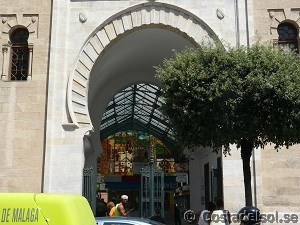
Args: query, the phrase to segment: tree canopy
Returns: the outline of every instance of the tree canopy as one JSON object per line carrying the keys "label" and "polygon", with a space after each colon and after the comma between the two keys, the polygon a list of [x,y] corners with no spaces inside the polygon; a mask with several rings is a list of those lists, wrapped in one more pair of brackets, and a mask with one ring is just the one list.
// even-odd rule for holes
{"label": "tree canopy", "polygon": [[223,146],[228,151],[230,143],[240,145],[243,139],[251,140],[255,147],[263,147],[270,142],[275,143],[276,147],[293,145],[300,142],[300,59],[293,54],[281,51],[274,47],[256,44],[251,47],[230,48],[226,50],[221,46],[205,46],[195,49],[187,49],[178,53],[171,59],[165,60],[162,66],[157,68],[157,76],[164,86],[163,95],[165,102],[163,110],[169,118],[176,134],[177,139],[182,145],[190,147],[201,146],[217,148]]}
{"label": "tree canopy", "polygon": [[245,202],[247,206],[252,204],[250,158],[255,147],[263,147],[269,143],[274,143],[276,148],[283,146],[289,147],[294,144],[300,143],[300,58],[292,52],[285,52],[268,45],[256,44],[248,48],[244,47],[224,49],[220,44],[213,46],[205,46],[195,49],[187,49],[178,53],[171,59],[164,61],[163,65],[156,70],[157,76],[164,86],[163,95],[165,102],[162,109],[165,114],[169,117],[171,125],[174,129],[177,140],[180,145],[189,148],[197,146],[211,147],[215,150],[223,148],[225,153],[230,151],[229,144],[235,144],[241,148],[241,157],[243,161],[243,167],[245,190]]}

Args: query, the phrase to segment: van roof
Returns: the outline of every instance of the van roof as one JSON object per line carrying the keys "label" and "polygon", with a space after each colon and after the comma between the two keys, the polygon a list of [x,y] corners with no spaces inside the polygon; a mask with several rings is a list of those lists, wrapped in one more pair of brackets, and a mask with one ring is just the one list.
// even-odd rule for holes
{"label": "van roof", "polygon": [[27,193],[0,193],[0,222],[6,225],[16,225],[20,224],[25,225],[32,225],[34,224],[45,225],[95,225],[95,220],[90,207],[87,201],[84,197],[79,195],[63,194]]}

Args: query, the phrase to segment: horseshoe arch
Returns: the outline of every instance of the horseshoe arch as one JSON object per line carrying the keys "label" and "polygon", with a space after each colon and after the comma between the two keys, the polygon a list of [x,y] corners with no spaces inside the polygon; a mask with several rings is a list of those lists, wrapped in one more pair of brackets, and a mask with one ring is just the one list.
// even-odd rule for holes
{"label": "horseshoe arch", "polygon": [[92,129],[92,123],[89,116],[88,105],[88,84],[90,73],[96,60],[106,47],[107,47],[120,36],[133,31],[144,26],[158,26],[167,27],[189,38],[193,43],[201,43],[205,38],[211,42],[215,42],[219,40],[217,36],[207,24],[199,18],[190,12],[186,10],[176,6],[164,3],[148,2],[128,8],[112,16],[94,30],[87,39],[82,48],[76,62],[75,68],[69,78],[67,93],[67,108],[69,116],[69,124],[77,128],[83,127],[85,128]]}

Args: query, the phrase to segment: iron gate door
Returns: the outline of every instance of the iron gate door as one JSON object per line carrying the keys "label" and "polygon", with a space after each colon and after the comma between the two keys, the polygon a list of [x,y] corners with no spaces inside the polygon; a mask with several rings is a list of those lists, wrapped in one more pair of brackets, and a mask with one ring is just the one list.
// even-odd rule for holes
{"label": "iron gate door", "polygon": [[83,193],[82,193],[85,198],[86,198],[94,212],[94,207],[93,207],[96,195],[94,192],[93,184],[94,185],[95,185],[94,176],[93,177],[93,172],[92,168],[84,168],[83,171]]}
{"label": "iron gate door", "polygon": [[161,209],[161,215],[164,216],[164,172],[156,167],[152,161],[152,163],[150,162],[148,167],[147,168],[143,168],[141,172],[141,202],[140,207],[141,216],[145,218],[149,218],[155,214],[154,210],[157,208]]}

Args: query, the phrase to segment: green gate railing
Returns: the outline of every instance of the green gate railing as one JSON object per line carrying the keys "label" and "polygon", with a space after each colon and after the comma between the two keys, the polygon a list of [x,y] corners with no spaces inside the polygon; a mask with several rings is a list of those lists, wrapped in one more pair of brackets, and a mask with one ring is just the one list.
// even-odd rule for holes
{"label": "green gate railing", "polygon": [[83,171],[83,196],[87,199],[92,209],[94,204],[93,204],[95,200],[96,195],[94,192],[93,184],[94,185],[95,185],[94,176],[93,177],[93,172],[92,168],[84,168]]}
{"label": "green gate railing", "polygon": [[141,207],[140,212],[141,210],[141,216],[145,218],[151,217],[155,214],[154,210],[157,208],[161,209],[161,215],[164,216],[164,172],[156,167],[153,162],[149,162],[149,166],[147,168],[143,168],[141,172]]}

